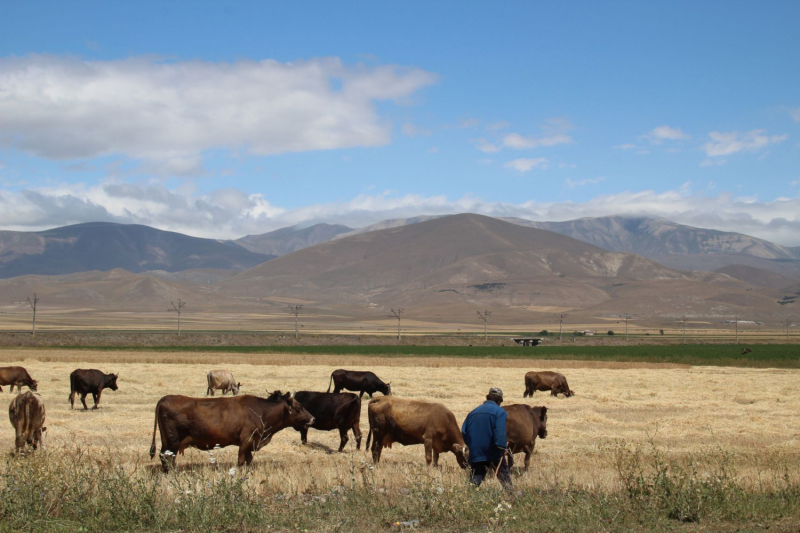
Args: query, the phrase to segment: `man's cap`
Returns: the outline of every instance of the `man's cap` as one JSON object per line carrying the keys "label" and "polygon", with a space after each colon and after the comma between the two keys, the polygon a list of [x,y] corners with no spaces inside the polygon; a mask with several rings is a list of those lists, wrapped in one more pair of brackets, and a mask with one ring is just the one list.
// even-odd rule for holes
{"label": "man's cap", "polygon": [[492,387],[489,391],[489,395],[492,395],[497,396],[501,398],[503,397],[503,394],[502,389],[496,387]]}

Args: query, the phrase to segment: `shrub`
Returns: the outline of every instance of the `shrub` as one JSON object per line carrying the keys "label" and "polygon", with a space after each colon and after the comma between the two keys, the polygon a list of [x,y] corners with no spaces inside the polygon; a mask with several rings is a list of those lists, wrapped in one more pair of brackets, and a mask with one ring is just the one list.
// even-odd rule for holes
{"label": "shrub", "polygon": [[609,330],[607,333],[608,336],[612,336],[616,334],[614,332],[613,330]]}
{"label": "shrub", "polygon": [[539,332],[540,337],[541,336],[548,336],[549,334],[548,330],[543,330]]}

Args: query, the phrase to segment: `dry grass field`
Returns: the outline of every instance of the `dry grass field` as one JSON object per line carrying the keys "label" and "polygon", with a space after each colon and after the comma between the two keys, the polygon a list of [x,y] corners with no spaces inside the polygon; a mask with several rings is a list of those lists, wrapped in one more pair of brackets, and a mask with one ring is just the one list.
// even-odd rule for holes
{"label": "dry grass field", "polygon": [[[38,361],[36,350],[2,350],[0,365],[22,364],[38,382],[47,410],[45,447],[52,453],[77,447],[109,464],[156,468],[158,461],[148,458],[156,401],[165,394],[205,395],[207,370],[227,367],[242,384],[244,393],[262,395],[271,390],[327,390],[330,373],[337,367],[373,371],[391,384],[396,395],[442,402],[454,412],[459,423],[483,398],[490,386],[500,386],[506,394],[506,404],[523,402],[523,373],[536,369],[562,370],[577,395],[566,400],[538,392],[531,403],[548,406],[548,439],[540,440],[528,474],[515,479],[516,487],[524,489],[565,482],[588,489],[616,489],[620,483],[614,465],[618,447],[655,444],[668,457],[682,459],[692,456],[700,469],[728,454],[735,460],[740,483],[751,486],[769,485],[787,474],[796,480],[800,467],[795,459],[800,451],[800,371],[561,361],[531,363],[519,360],[431,359],[278,355],[47,351],[48,362]],[[277,434],[271,444],[257,453],[248,480],[264,491],[297,493],[318,491],[369,481],[391,489],[412,485],[422,475],[441,483],[458,483],[461,475],[451,454],[443,455],[441,471],[425,471],[422,446],[399,446],[384,451],[382,463],[373,469],[367,452],[355,450],[353,439],[342,454],[337,454],[338,432],[309,431],[309,446],[301,446],[298,432],[288,428]],[[99,411],[69,410],[69,373],[76,368],[96,368],[120,373],[118,392],[105,391]],[[180,469],[212,468],[207,453],[189,449],[177,462]],[[8,422],[0,425],[0,448],[10,452],[13,446],[13,430]],[[228,448],[217,453],[216,463],[225,470],[235,465],[236,449]],[[365,397],[361,422],[365,442],[368,428]],[[12,400],[6,387],[1,398]]]}

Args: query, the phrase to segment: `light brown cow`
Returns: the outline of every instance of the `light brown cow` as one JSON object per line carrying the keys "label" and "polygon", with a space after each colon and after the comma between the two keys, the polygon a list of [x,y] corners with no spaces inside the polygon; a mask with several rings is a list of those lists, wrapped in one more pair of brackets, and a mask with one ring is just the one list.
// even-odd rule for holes
{"label": "light brown cow", "polygon": [[26,444],[30,446],[35,450],[42,445],[42,433],[47,430],[43,426],[45,419],[45,408],[43,400],[39,394],[29,391],[19,395],[13,399],[9,407],[9,419],[16,432],[15,447],[16,454],[22,452]]}
{"label": "light brown cow", "polygon": [[547,407],[534,407],[523,404],[513,404],[501,407],[508,413],[506,424],[507,437],[509,448],[512,454],[525,452],[524,467],[525,471],[528,470],[532,452],[533,452],[537,436],[543,439],[547,437]]}
{"label": "light brown cow", "polygon": [[234,378],[231,371],[227,370],[215,370],[208,372],[207,377],[208,386],[206,395],[214,396],[214,390],[221,390],[223,395],[225,395],[229,392],[232,392],[234,396],[238,395],[242,383],[237,383]]}
{"label": "light brown cow", "polygon": [[525,391],[523,397],[533,397],[535,391],[551,391],[551,396],[557,396],[557,394],[562,393],[567,397],[572,397],[574,393],[569,387],[566,379],[562,374],[550,371],[545,371],[537,372],[527,372],[524,379],[525,383]]}
{"label": "light brown cow", "polygon": [[21,393],[21,388],[23,385],[28,387],[31,391],[37,391],[38,382],[32,379],[25,368],[18,366],[12,366],[8,367],[0,367],[0,392],[2,392],[2,385],[8,385],[12,386],[10,392],[13,393],[15,385],[18,389],[18,392]]}
{"label": "light brown cow", "polygon": [[391,396],[383,396],[370,401],[368,407],[368,416],[370,427],[366,447],[370,448],[370,440],[374,436],[371,450],[374,463],[380,462],[382,449],[398,442],[404,446],[418,444],[424,444],[427,465],[438,466],[439,453],[452,452],[455,456],[460,467],[467,468],[467,452],[461,431],[452,412],[442,404],[417,400],[413,400]]}

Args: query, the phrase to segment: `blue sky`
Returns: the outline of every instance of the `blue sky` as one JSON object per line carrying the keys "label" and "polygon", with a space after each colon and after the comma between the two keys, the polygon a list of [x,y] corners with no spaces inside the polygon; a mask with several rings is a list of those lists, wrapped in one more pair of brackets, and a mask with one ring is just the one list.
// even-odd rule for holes
{"label": "blue sky", "polygon": [[385,218],[466,211],[549,220],[617,214],[654,214],[692,225],[751,233],[786,245],[800,245],[800,64],[799,2],[669,2],[560,2],[232,3],[10,2],[0,6],[0,228],[30,230],[92,220],[134,222],[203,236],[230,237],[320,221],[362,225]]}

